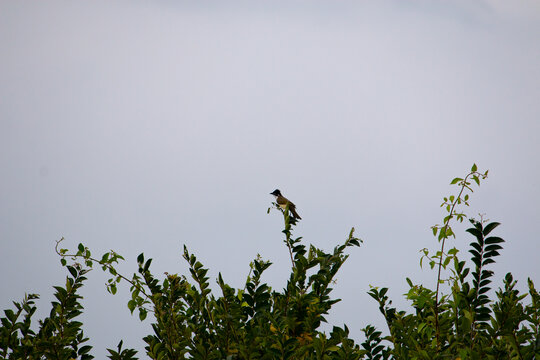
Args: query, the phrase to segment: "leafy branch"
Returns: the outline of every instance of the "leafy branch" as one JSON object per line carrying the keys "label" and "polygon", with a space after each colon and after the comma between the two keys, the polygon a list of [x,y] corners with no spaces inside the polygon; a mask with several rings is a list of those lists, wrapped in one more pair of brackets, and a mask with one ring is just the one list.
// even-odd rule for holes
{"label": "leafy branch", "polygon": [[[106,287],[108,292],[114,295],[117,291],[117,284],[123,280],[131,285],[130,290],[132,294],[132,298],[128,303],[128,307],[132,313],[136,306],[139,310],[139,315],[142,321],[148,311],[153,311],[144,306],[152,301],[151,296],[147,294],[144,288],[144,283],[138,275],[134,274],[131,280],[117,271],[114,265],[125,259],[121,255],[112,250],[106,253],[99,259],[92,257],[91,251],[80,242],[75,253],[68,253],[69,249],[59,248],[59,247],[64,238],[56,241],[55,251],[60,257],[61,264],[66,267],[68,258],[75,262],[78,259],[82,259],[84,263],[88,268],[92,269],[95,262],[101,266],[102,270],[109,273],[113,276],[107,280]],[[144,297],[140,296],[141,293]]]}
{"label": "leafy branch", "polygon": [[[459,191],[457,196],[451,195],[448,197],[444,197],[441,207],[444,207],[448,214],[444,217],[442,226],[438,225],[432,226],[433,233],[437,238],[441,245],[441,249],[435,255],[431,257],[430,265],[432,269],[436,264],[438,268],[434,309],[437,346],[440,346],[439,305],[440,289],[442,269],[447,267],[451,260],[455,258],[457,250],[453,249],[446,255],[445,250],[446,240],[450,237],[456,237],[449,222],[454,219],[462,223],[466,217],[465,213],[457,211],[457,206],[462,204],[469,207],[469,194],[463,194],[466,190],[474,192],[471,186],[471,179],[479,186],[481,180],[485,179],[488,175],[488,170],[483,173],[478,172],[477,165],[473,164],[469,173],[463,178],[454,178],[450,184],[459,186]],[[427,255],[427,250],[424,249],[424,254]]]}

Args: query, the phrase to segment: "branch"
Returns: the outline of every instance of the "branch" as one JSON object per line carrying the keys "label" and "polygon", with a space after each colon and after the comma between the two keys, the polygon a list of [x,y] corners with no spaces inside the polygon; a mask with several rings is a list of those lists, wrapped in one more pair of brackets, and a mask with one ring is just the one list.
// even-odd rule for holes
{"label": "branch", "polygon": [[[91,267],[93,262],[95,262],[102,266],[103,270],[108,270],[112,275],[124,280],[130,284],[139,291],[145,296],[147,300],[151,300],[151,297],[146,293],[144,289],[140,284],[133,281],[121,274],[117,273],[116,269],[113,267],[112,263],[117,262],[119,258],[123,260],[123,257],[111,250],[110,252],[105,254],[101,260],[91,257],[90,252],[87,248],[82,246],[82,244],[79,244],[79,251],[75,254],[68,254],[66,249],[58,249],[59,245],[64,240],[63,236],[60,240],[56,240],[55,251],[62,259],[62,264],[65,265],[66,263],[65,258],[69,257],[74,260],[77,258],[83,258],[87,266]],[[81,251],[81,247],[83,248]]]}

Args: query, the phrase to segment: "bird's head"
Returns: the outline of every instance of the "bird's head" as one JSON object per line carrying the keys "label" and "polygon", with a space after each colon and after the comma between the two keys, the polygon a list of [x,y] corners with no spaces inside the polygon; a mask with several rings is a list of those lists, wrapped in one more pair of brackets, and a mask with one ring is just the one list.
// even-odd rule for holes
{"label": "bird's head", "polygon": [[274,190],[272,193],[269,194],[276,196],[281,196],[281,193],[279,189]]}

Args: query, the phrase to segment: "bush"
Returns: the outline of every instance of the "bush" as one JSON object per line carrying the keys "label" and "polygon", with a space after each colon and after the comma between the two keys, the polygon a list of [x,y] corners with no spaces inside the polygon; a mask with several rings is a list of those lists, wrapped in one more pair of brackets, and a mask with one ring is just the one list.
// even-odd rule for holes
{"label": "bush", "polygon": [[[500,223],[470,219],[471,225],[467,232],[474,237],[470,245],[472,268],[458,258],[458,249],[445,250],[445,242],[455,235],[451,227],[451,221],[462,221],[468,217],[456,209],[468,204],[472,181],[479,185],[488,173],[479,174],[475,164],[466,177],[454,179],[451,183],[459,187],[458,195],[445,198],[442,206],[447,212],[442,224],[432,227],[441,249],[432,254],[424,248],[422,260],[427,260],[431,268],[437,270],[437,284],[434,290],[408,281],[410,289],[406,295],[414,310],[412,314],[392,307],[385,288],[372,288],[369,293],[377,302],[388,326],[388,337],[369,324],[363,329],[366,339],[360,345],[350,338],[347,326],[336,327],[328,334],[319,330],[333,304],[340,300],[331,297],[332,284],[340,268],[347,259],[346,250],[361,243],[352,230],[346,240],[328,253],[311,245],[306,248],[301,239],[291,236],[296,220],[289,216],[288,209],[282,210],[285,224],[284,238],[291,260],[291,274],[284,289],[276,292],[262,280],[263,273],[272,264],[258,257],[250,264],[250,272],[243,289],[233,289],[218,275],[219,295],[211,291],[206,268],[184,247],[183,257],[189,264],[190,277],[176,274],[159,279],[150,272],[152,259],[145,260],[143,253],[137,257],[138,271],[129,278],[117,272],[115,266],[122,257],[113,251],[105,254],[99,259],[93,257],[89,249],[80,243],[75,253],[56,246],[62,264],[69,271],[65,287],[57,286],[49,317],[41,321],[36,332],[31,327],[31,321],[36,309],[34,302],[38,295],[27,295],[21,303],[14,302],[15,310],[5,310],[0,331],[0,355],[7,359],[92,359],[81,324],[75,319],[83,311],[78,293],[89,269],[96,265],[111,274],[106,289],[115,295],[118,282],[128,282],[131,295],[127,305],[131,312],[137,311],[142,322],[151,314],[153,333],[143,337],[147,356],[152,359],[533,359],[540,354],[540,296],[529,278],[529,294],[519,294],[512,274],[507,274],[503,285],[492,298],[488,297],[493,273],[489,268],[502,249],[503,238],[491,235]],[[120,341],[116,350],[108,349],[110,360],[135,359],[136,350],[123,348]],[[449,289],[447,295],[441,290],[445,286]]]}

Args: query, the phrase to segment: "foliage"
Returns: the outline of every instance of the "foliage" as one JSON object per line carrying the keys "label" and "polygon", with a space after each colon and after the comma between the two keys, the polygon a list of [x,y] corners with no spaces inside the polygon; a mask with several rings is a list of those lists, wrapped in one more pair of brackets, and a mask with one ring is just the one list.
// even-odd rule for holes
{"label": "foliage", "polygon": [[[458,195],[445,198],[442,205],[448,213],[442,226],[436,225],[433,232],[441,244],[441,249],[431,256],[425,248],[423,258],[428,258],[431,268],[438,267],[436,290],[432,290],[422,285],[415,285],[407,278],[410,289],[406,296],[414,308],[414,313],[410,314],[392,307],[391,302],[386,295],[388,288],[372,288],[368,293],[379,303],[379,308],[387,323],[390,335],[383,338],[380,333],[366,332],[371,345],[386,341],[386,346],[375,348],[371,353],[381,359],[536,359],[540,352],[538,293],[531,279],[528,280],[531,302],[527,304],[523,301],[528,294],[520,294],[510,272],[506,275],[503,285],[491,299],[489,295],[493,272],[489,268],[502,249],[503,239],[490,233],[501,224],[482,220],[469,219],[472,226],[466,231],[474,237],[469,250],[474,269],[466,267],[466,262],[458,259],[458,249],[454,248],[444,253],[444,241],[455,236],[450,225],[452,218],[462,222],[468,216],[456,210],[457,205],[468,205],[469,195],[463,195],[464,190],[472,190],[468,179],[472,178],[478,185],[488,172],[479,175],[475,164],[466,178],[456,178],[452,182],[460,187]],[[440,285],[446,283],[449,287],[449,294],[441,295]],[[450,269],[450,277],[443,279],[442,270]]]}
{"label": "foliage", "polygon": [[81,296],[76,292],[82,287],[87,271],[77,264],[72,266],[66,266],[69,274],[64,287],[58,286],[54,287],[56,291],[54,295],[56,300],[52,302],[50,315],[39,322],[39,329],[36,334],[31,328],[31,318],[36,310],[35,301],[39,296],[34,294],[27,295],[21,303],[13,302],[16,310],[7,309],[3,312],[7,317],[1,318],[2,326],[0,330],[0,355],[5,359],[58,359],[65,360],[77,358],[84,360],[93,358],[89,353],[91,346],[83,344],[89,339],[83,336],[82,323],[74,319],[82,313],[83,308],[80,302]]}
{"label": "foliage", "polygon": [[[507,274],[501,287],[493,293],[491,289],[493,272],[490,268],[500,254],[504,240],[492,234],[500,223],[471,219],[467,233],[472,236],[470,265],[458,258],[458,249],[445,250],[445,242],[455,235],[450,223],[454,220],[461,222],[469,217],[458,208],[468,204],[472,181],[479,185],[488,173],[479,173],[475,164],[465,178],[456,178],[450,183],[459,187],[458,195],[445,197],[442,206],[447,212],[442,224],[432,228],[441,249],[433,253],[424,248],[421,264],[425,258],[437,273],[435,290],[407,279],[410,288],[406,296],[413,308],[412,314],[392,307],[387,288],[373,288],[367,293],[377,302],[388,327],[388,335],[368,324],[363,330],[366,339],[359,345],[349,337],[348,326],[334,327],[329,334],[319,330],[331,308],[339,299],[331,298],[332,285],[339,270],[348,257],[345,250],[361,244],[352,229],[344,243],[327,252],[312,246],[305,246],[300,237],[294,238],[291,232],[297,220],[289,217],[288,209],[280,209],[284,218],[284,239],[291,261],[291,274],[283,290],[273,290],[264,280],[264,273],[272,264],[258,256],[250,265],[250,271],[243,289],[234,289],[218,274],[216,291],[212,291],[207,269],[184,247],[182,254],[189,267],[189,275],[167,274],[161,280],[151,273],[151,260],[140,254],[137,259],[138,271],[130,277],[117,273],[115,266],[123,258],[112,250],[98,259],[81,243],[73,254],[57,245],[56,250],[69,274],[64,287],[57,286],[50,316],[40,321],[37,331],[31,329],[31,319],[36,310],[34,302],[38,295],[27,295],[21,303],[14,302],[15,310],[5,310],[0,331],[0,357],[9,359],[92,359],[80,323],[75,319],[83,310],[78,293],[88,271],[97,265],[110,274],[106,289],[112,294],[117,293],[117,283],[128,282],[131,295],[126,305],[133,314],[136,310],[141,321],[152,320],[153,333],[144,337],[146,355],[152,359],[476,359],[536,359],[540,352],[540,296],[531,279],[528,280],[529,293],[520,294],[511,274]],[[108,349],[110,359],[120,360],[136,359],[136,350],[123,348],[122,340],[115,350]]]}

